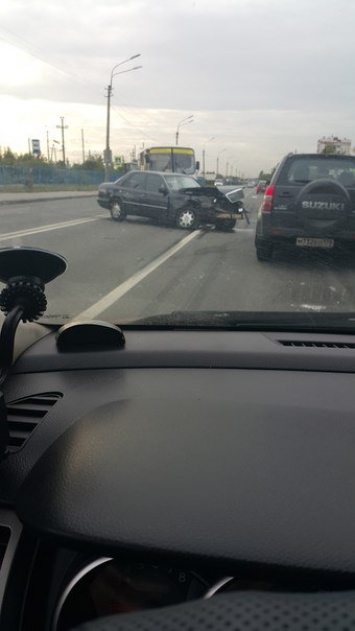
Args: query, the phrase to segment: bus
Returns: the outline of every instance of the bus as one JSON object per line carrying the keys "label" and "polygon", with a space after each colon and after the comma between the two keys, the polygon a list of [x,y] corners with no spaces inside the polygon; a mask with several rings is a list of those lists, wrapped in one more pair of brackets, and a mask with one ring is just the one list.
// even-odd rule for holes
{"label": "bus", "polygon": [[199,168],[199,163],[195,159],[195,153],[193,149],[189,147],[169,146],[158,146],[144,149],[138,156],[138,168],[141,170],[151,170],[164,172],[176,172],[194,175]]}

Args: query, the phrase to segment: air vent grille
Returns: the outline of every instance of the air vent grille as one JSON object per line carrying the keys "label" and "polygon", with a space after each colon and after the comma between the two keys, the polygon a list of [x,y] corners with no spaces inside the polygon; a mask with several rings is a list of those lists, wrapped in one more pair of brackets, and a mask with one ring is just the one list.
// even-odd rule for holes
{"label": "air vent grille", "polygon": [[282,345],[287,347],[304,348],[315,348],[338,349],[344,349],[355,350],[355,343],[337,342],[308,341],[281,340],[279,341]]}
{"label": "air vent grille", "polygon": [[8,453],[13,453],[21,448],[28,439],[32,432],[38,424],[48,413],[63,394],[50,392],[36,395],[16,400],[7,404],[7,418],[10,438],[8,448]]}
{"label": "air vent grille", "polygon": [[4,559],[8,543],[10,538],[11,532],[9,528],[5,526],[0,525],[0,568],[1,568],[3,560]]}

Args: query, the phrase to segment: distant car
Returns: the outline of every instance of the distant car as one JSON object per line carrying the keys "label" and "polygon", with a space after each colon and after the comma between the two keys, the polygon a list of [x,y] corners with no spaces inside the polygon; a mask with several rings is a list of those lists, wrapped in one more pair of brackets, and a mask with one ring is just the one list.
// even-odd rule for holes
{"label": "distant car", "polygon": [[256,186],[256,182],[253,180],[249,180],[247,183],[247,188],[254,188]]}
{"label": "distant car", "polygon": [[177,173],[171,173],[148,171],[132,171],[113,183],[104,183],[99,186],[98,197],[97,201],[100,206],[109,210],[113,219],[117,221],[123,221],[127,215],[133,215],[145,217],[168,223],[174,223],[178,227],[184,229],[194,229],[203,223],[213,224],[216,228],[226,231],[233,229],[240,212],[240,203],[216,188],[201,186],[197,180],[191,176]]}
{"label": "distant car", "polygon": [[214,183],[214,186],[219,187],[217,186],[222,186],[224,185],[224,181],[221,179],[216,179]]}
{"label": "distant car", "polygon": [[321,154],[290,154],[281,162],[265,192],[264,198],[258,214],[255,241],[257,258],[263,261],[271,259],[275,245],[283,243],[293,244],[299,249],[307,249],[314,248],[331,250],[338,244],[354,244],[355,226],[355,157],[347,155]]}
{"label": "distant car", "polygon": [[258,194],[262,193],[266,190],[267,182],[264,180],[259,180],[256,187],[256,193]]}

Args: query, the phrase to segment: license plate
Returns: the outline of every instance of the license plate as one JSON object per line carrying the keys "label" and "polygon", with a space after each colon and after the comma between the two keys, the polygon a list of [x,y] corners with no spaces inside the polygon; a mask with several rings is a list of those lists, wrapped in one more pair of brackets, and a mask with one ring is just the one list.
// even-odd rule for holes
{"label": "license plate", "polygon": [[232,213],[228,213],[218,212],[216,216],[219,218],[217,219],[235,219],[239,218],[239,214]]}
{"label": "license plate", "polygon": [[300,237],[296,239],[296,246],[303,247],[307,247],[322,248],[329,249],[334,247],[334,240],[332,239],[314,238],[302,238]]}

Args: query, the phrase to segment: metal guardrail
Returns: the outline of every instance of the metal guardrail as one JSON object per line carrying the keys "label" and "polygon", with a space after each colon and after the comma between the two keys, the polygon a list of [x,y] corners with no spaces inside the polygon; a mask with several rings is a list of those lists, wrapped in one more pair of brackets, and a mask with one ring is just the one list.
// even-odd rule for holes
{"label": "metal guardrail", "polygon": [[72,168],[42,167],[32,167],[8,166],[0,165],[0,186],[12,186],[21,185],[26,188],[30,188],[35,185],[44,185],[48,186],[52,185],[85,186],[96,186],[104,181],[104,172]]}

